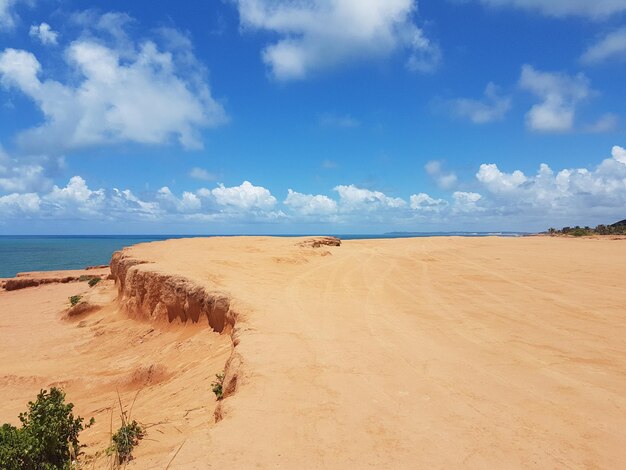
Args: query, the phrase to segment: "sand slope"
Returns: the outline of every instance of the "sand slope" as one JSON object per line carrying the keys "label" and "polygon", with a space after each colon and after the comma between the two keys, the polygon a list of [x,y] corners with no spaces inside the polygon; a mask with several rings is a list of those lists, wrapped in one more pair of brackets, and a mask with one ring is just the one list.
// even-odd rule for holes
{"label": "sand slope", "polygon": [[[117,292],[112,281],[103,281],[91,290],[86,283],[50,284],[8,292],[0,290],[0,418],[0,423],[8,422],[19,425],[18,414],[26,409],[28,400],[34,400],[40,389],[55,386],[63,388],[67,394],[67,400],[74,403],[77,414],[85,418],[96,417],[95,426],[81,434],[80,441],[87,446],[85,450],[89,469],[110,468],[108,459],[101,457],[93,461],[93,456],[104,451],[109,444],[112,409],[114,430],[120,426],[117,390],[128,412],[133,399],[137,397],[132,413],[148,430],[148,436],[134,452],[136,468],[163,468],[178,447],[189,437],[205,431],[213,422],[215,398],[210,391],[210,384],[216,372],[222,370],[232,348],[230,339],[226,336],[220,336],[203,327],[199,327],[142,322],[128,318],[119,312],[115,300]],[[70,295],[80,295],[102,309],[69,320],[64,318]]]}
{"label": "sand slope", "polygon": [[240,315],[237,352],[242,359],[237,392],[223,401],[224,419],[208,431],[203,441],[189,441],[178,456],[173,468],[619,468],[626,458],[626,437],[623,432],[626,416],[626,245],[619,241],[538,238],[506,239],[433,238],[404,240],[346,241],[341,247],[301,248],[297,239],[227,238],[179,240],[140,245],[129,250],[131,255],[155,263],[141,268],[183,275],[209,288],[231,293]]}

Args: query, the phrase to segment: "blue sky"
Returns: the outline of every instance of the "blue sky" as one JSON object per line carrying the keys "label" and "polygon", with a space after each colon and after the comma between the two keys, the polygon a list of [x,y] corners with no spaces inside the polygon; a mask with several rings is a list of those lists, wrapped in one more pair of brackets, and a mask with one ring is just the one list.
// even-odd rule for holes
{"label": "blue sky", "polygon": [[0,0],[0,234],[123,233],[380,233],[388,231],[497,230],[543,230],[550,226],[608,223],[626,217],[626,0],[307,0],[113,1],[90,3],[66,0]]}

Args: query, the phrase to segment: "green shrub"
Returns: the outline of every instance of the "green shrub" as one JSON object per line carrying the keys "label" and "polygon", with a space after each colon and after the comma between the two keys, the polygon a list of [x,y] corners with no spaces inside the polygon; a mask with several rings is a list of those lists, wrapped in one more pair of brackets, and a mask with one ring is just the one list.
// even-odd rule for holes
{"label": "green shrub", "polygon": [[570,235],[577,237],[585,236],[590,234],[590,232],[589,231],[579,227],[577,227],[570,232],[569,231]]}
{"label": "green shrub", "polygon": [[[40,391],[35,402],[29,402],[27,412],[18,415],[22,425],[20,429],[5,423],[0,430],[0,468],[8,470],[54,470],[69,469],[79,452],[78,434],[85,428],[81,417],[74,418],[72,403],[65,403],[65,392],[53,387],[49,392],[45,390]],[[92,426],[93,417],[86,427]]]}
{"label": "green shrub", "polygon": [[127,422],[123,417],[123,422],[120,428],[112,437],[112,442],[111,447],[107,450],[111,453],[115,453],[118,464],[121,464],[132,459],[132,452],[134,448],[145,435],[144,429],[142,427],[137,421]]}
{"label": "green shrub", "polygon": [[69,301],[71,306],[73,307],[79,303],[81,301],[82,297],[83,296],[78,295],[74,295],[74,296],[69,297]]}
{"label": "green shrub", "polygon": [[80,277],[79,275],[78,281],[81,282],[89,281],[92,277],[93,276],[87,275],[81,275]]}
{"label": "green shrub", "polygon": [[216,379],[215,381],[211,383],[213,393],[214,393],[219,401],[223,398],[223,384],[225,376],[224,372],[219,374],[216,374]]}
{"label": "green shrub", "polygon": [[89,287],[93,287],[98,284],[101,280],[101,278],[97,277],[93,277],[95,278],[91,278],[88,282]]}

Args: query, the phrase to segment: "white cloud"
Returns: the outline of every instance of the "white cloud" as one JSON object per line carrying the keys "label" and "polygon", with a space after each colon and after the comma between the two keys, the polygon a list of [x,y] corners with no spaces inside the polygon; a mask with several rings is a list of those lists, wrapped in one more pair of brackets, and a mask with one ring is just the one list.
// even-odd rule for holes
{"label": "white cloud", "polygon": [[[222,184],[209,192],[214,197],[217,204],[224,206],[230,206],[234,208],[246,210],[258,209],[267,210],[271,209],[276,205],[277,201],[268,189],[260,186],[255,186],[248,181],[244,181],[241,185],[232,187],[226,187]],[[203,191],[200,195],[207,195],[207,191]]]}
{"label": "white cloud", "polygon": [[517,170],[510,174],[503,173],[498,168],[496,164],[481,164],[478,172],[476,175],[477,179],[486,187],[493,192],[504,192],[513,191],[517,189],[527,181],[526,176],[521,171]]}
{"label": "white cloud", "polygon": [[333,189],[339,194],[340,200],[340,210],[349,212],[356,211],[372,211],[384,209],[397,209],[406,206],[406,201],[400,198],[390,197],[379,191],[373,191],[352,185],[339,185]]}
{"label": "white cloud", "polygon": [[475,124],[484,124],[496,121],[502,120],[511,108],[511,101],[510,97],[501,95],[498,87],[494,84],[490,82],[486,87],[484,94],[484,100],[479,100],[464,98],[455,99],[446,103],[454,116],[468,120]]}
{"label": "white cloud", "polygon": [[217,177],[216,175],[210,172],[205,169],[195,167],[190,171],[189,176],[192,178],[205,181],[214,181],[218,178]]}
{"label": "white cloud", "polygon": [[592,65],[611,60],[615,61],[626,58],[626,26],[619,29],[608,34],[599,41],[588,48],[581,57],[581,63],[588,65]]}
{"label": "white cloud", "polygon": [[9,31],[15,28],[16,24],[18,20],[18,17],[14,10],[14,7],[18,0],[0,0],[0,32],[5,31]]}
{"label": "white cloud", "polygon": [[612,149],[612,158],[617,161],[625,165],[626,165],[626,149],[623,148],[619,146],[613,146]]}
{"label": "white cloud", "polygon": [[45,169],[41,161],[25,162],[20,163],[16,159],[11,158],[3,149],[0,145],[0,192],[14,192],[21,193],[38,190],[46,190],[51,187],[51,182],[45,175]]}
{"label": "white cloud", "polygon": [[109,206],[109,215],[117,219],[131,218],[135,219],[137,217],[157,220],[162,217],[164,212],[161,208],[158,202],[151,202],[142,200],[133,194],[130,189],[122,190],[114,188],[110,195]]}
{"label": "white cloud", "polygon": [[[299,223],[333,224],[337,227],[369,227],[380,226],[413,228],[417,225],[439,230],[473,227],[487,229],[533,230],[562,225],[604,223],[621,219],[626,205],[626,148],[613,146],[611,156],[592,168],[567,168],[556,171],[542,163],[535,175],[528,175],[520,170],[502,171],[495,162],[480,165],[473,181],[463,182],[462,187],[471,187],[473,191],[455,191],[439,199],[422,192],[410,195],[409,201],[352,185],[337,186],[334,190],[338,195],[337,199],[321,194],[306,194],[290,189],[285,200],[279,203],[269,190],[246,181],[239,186],[227,187],[220,185],[212,189],[203,188],[195,192],[184,191],[178,196],[167,187],[137,196],[128,189],[91,189],[81,176],[73,176],[65,186],[55,186],[49,191],[14,191],[0,197],[0,215],[4,221],[23,218],[48,220],[125,221],[148,221],[152,223],[212,223],[229,224],[282,223],[287,232]],[[0,165],[7,160],[0,157]]]}
{"label": "white cloud", "polygon": [[105,202],[105,189],[93,190],[89,189],[84,179],[79,176],[73,176],[65,187],[61,188],[55,185],[50,193],[43,197],[44,202],[50,205],[49,211],[64,212],[70,212],[74,210],[89,215],[96,215],[100,214]]}
{"label": "white cloud", "polygon": [[40,209],[40,199],[37,193],[25,193],[23,194],[14,193],[0,197],[0,215],[7,217],[8,216],[25,215],[37,213]]}
{"label": "white cloud", "polygon": [[467,213],[474,212],[484,210],[476,204],[482,199],[482,195],[474,192],[465,192],[456,191],[452,195],[454,201],[453,208],[454,212]]}
{"label": "white cloud", "polygon": [[45,45],[58,45],[58,32],[52,30],[49,24],[43,22],[39,25],[32,25],[29,32],[30,36],[38,40]]}
{"label": "white cloud", "polygon": [[538,12],[546,15],[558,17],[573,16],[582,16],[594,19],[601,19],[622,12],[626,11],[626,3],[622,0],[480,0],[485,4],[490,6],[501,7],[509,6]]}
{"label": "white cloud", "polygon": [[87,146],[130,142],[145,144],[164,144],[175,138],[186,148],[202,147],[200,132],[203,128],[212,127],[225,122],[226,116],[222,106],[212,98],[208,85],[203,78],[203,71],[189,65],[190,49],[161,51],[153,41],[146,41],[130,46],[122,40],[118,41],[125,49],[110,47],[93,37],[74,41],[65,52],[66,66],[74,78],[66,84],[53,80],[40,80],[41,65],[33,54],[24,50],[6,49],[0,54],[0,81],[5,87],[18,89],[34,101],[44,115],[44,124],[24,132],[18,138],[23,148],[33,151],[59,151]]}
{"label": "white cloud", "polygon": [[289,189],[287,198],[284,200],[284,204],[299,214],[306,216],[335,214],[338,209],[337,202],[324,195],[309,195],[300,193]]}
{"label": "white cloud", "polygon": [[436,182],[439,187],[443,189],[449,189],[453,187],[457,184],[458,178],[454,172],[448,172],[443,169],[443,163],[438,160],[434,160],[426,163],[424,167],[428,175],[432,177]]}
{"label": "white cloud", "polygon": [[191,213],[199,212],[202,206],[199,197],[192,193],[185,191],[180,198],[177,198],[168,187],[162,187],[157,193],[157,200],[160,204],[162,208],[170,212]]}
{"label": "white cloud", "polygon": [[518,170],[511,173],[501,172],[495,164],[482,165],[476,176],[478,180],[490,194],[488,204],[491,210],[498,213],[533,215],[537,217],[575,217],[587,219],[594,216],[619,217],[626,205],[626,150],[616,145],[612,150],[612,158],[605,159],[594,169],[581,168],[565,169],[555,172],[546,164],[541,164],[536,176],[528,176]]}
{"label": "white cloud", "polygon": [[410,196],[410,205],[411,209],[418,211],[425,212],[439,212],[447,208],[449,204],[447,200],[441,199],[435,199],[427,194],[423,193],[418,193]]}
{"label": "white cloud", "polygon": [[588,98],[594,94],[590,87],[589,81],[582,73],[572,77],[564,74],[539,71],[529,65],[523,65],[519,84],[521,88],[532,93],[542,100],[539,104],[534,105],[526,116],[527,125],[531,130],[541,132],[566,132],[572,130],[574,126],[576,107],[580,102]]}
{"label": "white cloud", "polygon": [[408,51],[407,67],[413,70],[428,72],[433,70],[440,59],[440,49],[424,36],[424,32],[413,23],[412,18],[417,9],[415,0],[314,0],[304,1],[282,0],[235,0],[238,7],[242,29],[269,31],[279,36],[278,41],[266,47],[262,52],[263,60],[269,67],[273,76],[279,80],[300,79],[307,77],[310,73],[339,66],[350,62],[385,56],[400,48]]}

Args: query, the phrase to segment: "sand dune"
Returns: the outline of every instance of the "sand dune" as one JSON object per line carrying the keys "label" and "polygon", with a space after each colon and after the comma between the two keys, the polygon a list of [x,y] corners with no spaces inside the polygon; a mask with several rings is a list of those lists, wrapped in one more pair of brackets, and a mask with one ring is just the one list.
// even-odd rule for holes
{"label": "sand dune", "polygon": [[[121,313],[105,309],[87,317],[89,328],[61,328],[51,312],[61,307],[62,299],[49,305],[47,317],[20,314],[21,305],[0,294],[2,340],[10,329],[19,338],[21,324],[43,325],[54,333],[43,346],[34,339],[26,363],[12,365],[10,375],[36,377],[31,384],[1,384],[0,398],[13,397],[0,411],[5,421],[22,407],[12,394],[36,388],[41,381],[63,378],[85,415],[110,398],[110,393],[98,397],[94,390],[108,387],[140,365],[161,364],[163,385],[149,388],[135,415],[180,423],[181,407],[200,406],[200,418],[177,433],[166,433],[157,447],[146,444],[129,468],[163,468],[179,443],[186,442],[170,468],[619,468],[626,459],[626,438],[623,431],[626,414],[626,246],[621,241],[550,238],[441,238],[347,241],[338,247],[305,247],[299,239],[246,237],[176,240],[138,245],[123,252],[126,258],[146,263],[133,265],[122,276],[174,278],[166,296],[146,295],[144,289],[122,288]],[[208,319],[199,314],[197,326],[178,324],[189,309],[213,309],[216,296],[227,299],[228,308],[221,309],[235,320],[233,355],[228,335],[211,333]],[[206,385],[230,356],[226,377],[237,387],[217,407],[219,422],[213,423],[214,402]],[[69,354],[66,372],[42,371],[53,358]],[[150,343],[136,344],[139,338],[153,327],[161,333]],[[40,286],[42,298],[65,286]],[[190,286],[202,293],[203,303],[184,291]],[[3,365],[16,358],[3,348],[0,359]],[[108,328],[108,340],[98,339],[95,329]],[[101,429],[89,437],[94,442],[103,437]],[[173,324],[166,323],[172,311],[178,311]]]}

